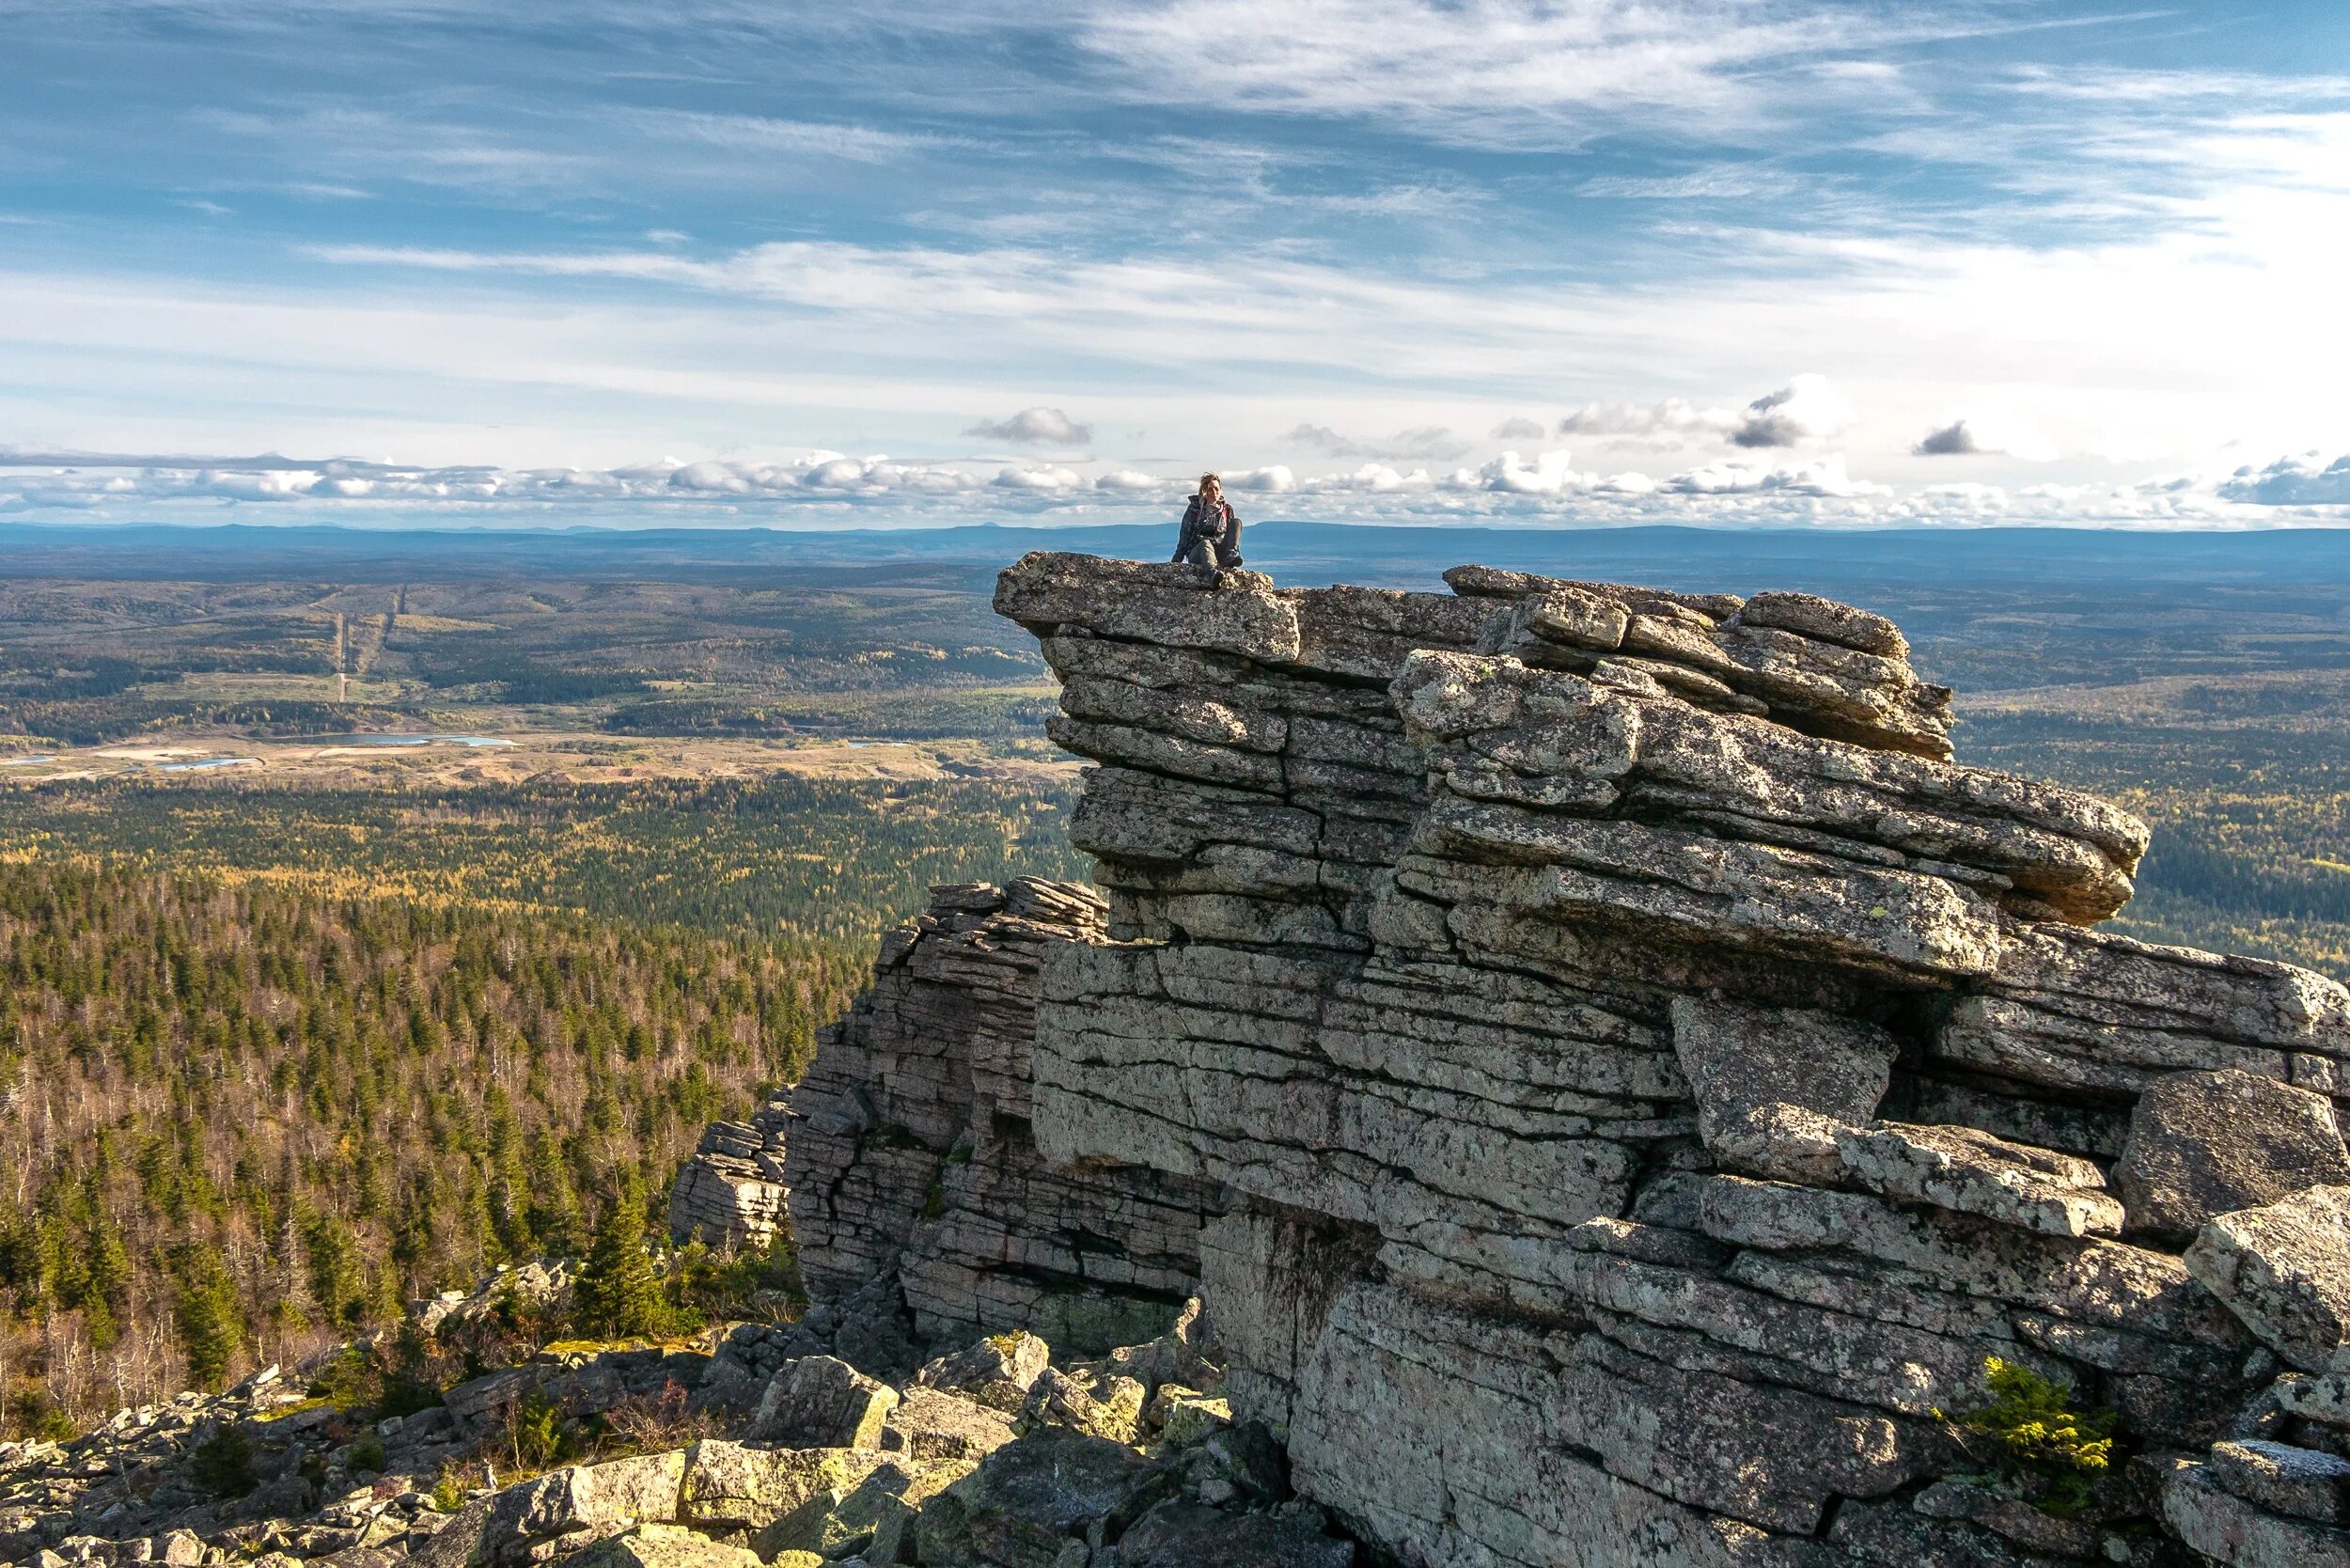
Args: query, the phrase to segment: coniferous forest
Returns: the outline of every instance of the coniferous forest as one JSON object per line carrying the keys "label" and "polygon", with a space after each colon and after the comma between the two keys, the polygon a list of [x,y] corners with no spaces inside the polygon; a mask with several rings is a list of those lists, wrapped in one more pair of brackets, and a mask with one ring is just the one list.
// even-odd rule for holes
{"label": "coniferous forest", "polygon": [[820,1023],[841,1011],[868,960],[863,944],[707,933],[389,898],[341,897],[187,874],[135,874],[31,860],[0,866],[0,1420],[15,1431],[74,1420],[270,1360],[287,1360],[397,1317],[406,1300],[473,1283],[496,1262],[582,1252],[596,1215],[617,1196],[654,1206],[706,1121],[746,1112],[761,1089],[797,1076]]}

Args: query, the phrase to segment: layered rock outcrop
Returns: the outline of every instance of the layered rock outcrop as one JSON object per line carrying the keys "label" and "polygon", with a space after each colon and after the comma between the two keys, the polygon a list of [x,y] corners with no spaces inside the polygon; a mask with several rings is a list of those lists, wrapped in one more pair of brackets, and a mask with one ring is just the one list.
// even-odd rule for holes
{"label": "layered rock outcrop", "polygon": [[[2350,1442],[2327,1380],[2350,1321],[2350,1188],[2336,1187],[2350,997],[2326,979],[2278,964],[2149,946],[2095,931],[2128,897],[2146,828],[2101,800],[1951,761],[1948,692],[1919,680],[1888,621],[1802,594],[1691,595],[1458,568],[1447,594],[1276,588],[1261,575],[1033,555],[1002,574],[996,607],[1035,633],[1064,690],[1054,738],[1096,762],[1071,826],[1109,900],[1104,931],[1069,928],[1039,955],[1030,1088],[996,1099],[1045,1168],[1175,1184],[1198,1201],[1202,1292],[1226,1343],[1235,1406],[1284,1430],[1298,1487],[1410,1564],[1883,1564],[2350,1561],[2323,1460]],[[1968,1437],[1992,1358],[2039,1374],[2081,1410],[2112,1410],[2114,1465],[2061,1476]],[[851,1048],[826,1093],[839,1103],[867,1074]]]}
{"label": "layered rock outcrop", "polygon": [[1089,887],[1020,878],[1004,889],[983,885],[935,888],[929,911],[884,937],[872,988],[823,1037],[807,1080],[760,1116],[770,1161],[778,1155],[810,1293],[835,1301],[885,1276],[901,1289],[921,1341],[1025,1328],[1079,1354],[1146,1340],[1164,1329],[1197,1287],[1200,1226],[1220,1205],[1214,1186],[1129,1162],[1049,1163],[1040,1156],[1031,1129],[1030,1058],[1039,971],[1052,953],[1102,936],[1103,900]]}

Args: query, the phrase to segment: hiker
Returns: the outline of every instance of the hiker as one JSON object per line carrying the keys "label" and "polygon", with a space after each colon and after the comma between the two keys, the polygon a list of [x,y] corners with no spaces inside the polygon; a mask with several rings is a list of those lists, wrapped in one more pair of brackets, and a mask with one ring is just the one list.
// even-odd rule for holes
{"label": "hiker", "polygon": [[1182,523],[1178,546],[1172,560],[1216,569],[1237,568],[1243,564],[1239,549],[1242,523],[1223,498],[1220,477],[1213,472],[1200,476],[1198,492],[1191,498]]}

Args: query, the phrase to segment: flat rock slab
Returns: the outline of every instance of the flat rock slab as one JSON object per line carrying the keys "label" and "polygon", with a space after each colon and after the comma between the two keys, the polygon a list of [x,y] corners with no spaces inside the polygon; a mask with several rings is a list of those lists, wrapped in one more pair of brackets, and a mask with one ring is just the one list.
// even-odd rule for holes
{"label": "flat rock slab", "polygon": [[760,1568],[761,1559],[747,1547],[723,1544],[688,1528],[646,1524],[599,1543],[569,1560],[577,1568]]}
{"label": "flat rock slab", "polygon": [[2224,1488],[2207,1465],[2187,1464],[2173,1472],[2162,1495],[2163,1518],[2181,1541],[2205,1558],[2232,1568],[2341,1568],[2350,1561],[2350,1532],[2301,1519],[2273,1513]]}
{"label": "flat rock slab", "polygon": [[1883,1122],[1867,1129],[1850,1129],[1838,1133],[1838,1149],[1846,1168],[1863,1186],[1890,1198],[1924,1203],[2045,1234],[2072,1237],[2119,1234],[2123,1217],[2123,1206],[2105,1191],[2102,1176],[2090,1161],[1998,1138],[1966,1128]]}
{"label": "flat rock slab", "polygon": [[2245,1439],[2214,1444],[2206,1463],[2207,1474],[2232,1494],[2270,1513],[2337,1526],[2350,1522],[2350,1461],[2329,1452],[2259,1439]]}
{"label": "flat rock slab", "polygon": [[2194,1277],[2229,1307],[2252,1332],[2288,1362],[2306,1371],[2324,1371],[2350,1335],[2350,1184],[2312,1187],[2277,1203],[2221,1215],[2207,1223],[2185,1256]]}
{"label": "flat rock slab", "polygon": [[2350,1162],[2329,1097],[2238,1069],[2173,1074],[2157,1081],[2137,1105],[2114,1179],[2134,1228],[2175,1233],[2191,1233],[2219,1215],[2270,1204],[2311,1186],[2350,1184]]}
{"label": "flat rock slab", "polygon": [[1836,1129],[1871,1121],[1885,1094],[1898,1046],[1890,1035],[1872,1025],[1811,1010],[1762,1009],[1682,996],[1670,1008],[1675,1053],[1697,1102],[1700,1137],[1721,1165],[1733,1171],[1789,1182],[1832,1184],[1842,1171]]}

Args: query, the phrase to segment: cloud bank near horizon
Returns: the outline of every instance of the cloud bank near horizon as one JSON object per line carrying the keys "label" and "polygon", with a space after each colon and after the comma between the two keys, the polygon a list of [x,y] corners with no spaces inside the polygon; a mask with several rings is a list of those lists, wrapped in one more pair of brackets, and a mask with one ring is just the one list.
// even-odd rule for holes
{"label": "cloud bank near horizon", "polygon": [[[0,518],[218,520],[389,524],[446,515],[494,524],[556,516],[603,524],[742,525],[795,522],[1164,521],[1177,514],[1196,478],[1091,464],[907,460],[817,451],[782,463],[654,462],[602,470],[412,466],[351,459],[309,462],[277,456],[209,461],[145,454],[12,454],[0,448]],[[1402,470],[1378,462],[1317,473],[1277,464],[1226,473],[1226,487],[1251,520],[1483,522],[1593,525],[1666,522],[1831,526],[2014,525],[2228,528],[2350,525],[2350,454],[2283,456],[2264,466],[2123,483],[2004,487],[1960,481],[1908,494],[1850,475],[1842,453],[1779,462],[1724,459],[1661,476],[1577,470],[1567,449],[1508,451],[1480,465]]]}

